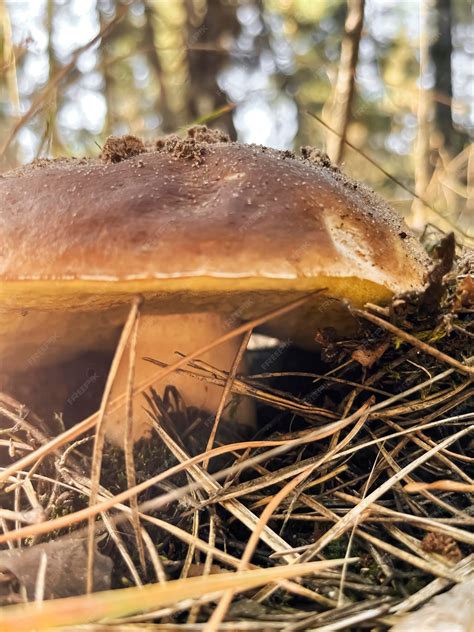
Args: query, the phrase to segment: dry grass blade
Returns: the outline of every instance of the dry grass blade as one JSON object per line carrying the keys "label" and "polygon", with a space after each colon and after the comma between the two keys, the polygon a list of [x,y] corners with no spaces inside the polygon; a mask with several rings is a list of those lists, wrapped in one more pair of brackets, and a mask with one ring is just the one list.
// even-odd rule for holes
{"label": "dry grass blade", "polygon": [[[215,417],[214,423],[210,434],[206,449],[209,450],[213,448],[216,435],[223,410],[231,390],[233,381],[234,381],[236,374],[251,336],[253,330],[248,330],[242,340],[240,346],[234,359],[226,381]],[[208,461],[203,461],[203,468],[207,469],[208,465]]]}
{"label": "dry grass blade", "polygon": [[426,490],[456,491],[457,492],[474,493],[474,484],[470,484],[457,481],[447,480],[439,480],[431,483],[411,482],[404,486],[404,490],[408,493],[415,493]]}
{"label": "dry grass blade", "polygon": [[[346,563],[342,566],[342,570],[339,587],[338,607],[342,607],[346,599],[344,592],[344,585],[346,581],[347,567]],[[380,456],[383,445],[381,445],[373,464],[364,486],[362,497],[362,501],[366,496],[368,490],[372,483],[372,481],[378,460]],[[354,520],[347,545],[345,559],[349,559],[350,552],[352,549],[354,539],[359,523],[360,516]]]}
{"label": "dry grass blade", "polygon": [[[104,420],[107,407],[109,403],[109,399],[113,384],[129,338],[135,324],[141,300],[137,298],[133,302],[126,322],[121,335],[109,372],[103,394],[99,412],[93,451],[91,470],[91,486],[89,502],[90,506],[94,506],[97,502],[100,479],[101,466],[105,436],[105,427]],[[94,515],[90,515],[88,519],[88,558],[86,588],[87,593],[92,592],[93,582],[94,540],[95,534],[94,525],[95,519]]]}
{"label": "dry grass blade", "polygon": [[[445,524],[436,519],[399,512],[380,504],[374,503],[367,509],[367,513],[372,517],[377,514],[387,515],[392,517],[397,521],[407,524],[411,524],[419,526],[426,530],[444,534],[458,541],[474,546],[474,534],[464,530],[454,527],[449,524]],[[356,505],[360,502],[359,498],[346,493],[336,491],[334,494],[337,497]],[[474,526],[474,519],[466,517],[465,522],[466,526]]]}
{"label": "dry grass blade", "polygon": [[132,558],[124,544],[123,539],[110,518],[107,513],[102,513],[102,519],[104,524],[110,537],[114,542],[121,555],[121,556],[125,563],[136,586],[141,586],[142,582],[139,574],[133,562]]}
{"label": "dry grass blade", "polygon": [[[134,457],[133,426],[133,399],[132,394],[134,379],[136,356],[136,345],[140,320],[140,312],[138,309],[129,342],[130,347],[129,354],[129,366],[127,388],[126,411],[126,429],[124,435],[124,443],[125,463],[127,483],[127,488],[131,488],[136,486],[136,475]],[[130,506],[132,510],[132,521],[140,563],[143,571],[146,572],[146,566],[143,541],[142,540],[137,497],[133,495],[130,499]]]}
{"label": "dry grass blade", "polygon": [[[294,632],[307,629],[316,630],[319,632],[336,632],[338,629],[344,631],[355,628],[352,627],[359,623],[367,623],[386,613],[391,605],[386,603],[376,607],[373,603],[365,604],[359,604],[361,611],[345,616],[340,617],[328,617],[320,614],[312,616],[301,622],[284,628],[284,632]],[[330,618],[334,621],[332,621],[326,625],[322,623]],[[317,628],[313,627],[316,623]],[[306,627],[311,625],[311,628]]]}
{"label": "dry grass blade", "polygon": [[[466,483],[470,484],[473,482],[471,478],[464,468],[457,466],[453,461],[449,459],[447,455],[461,460],[466,461],[466,457],[463,455],[456,455],[447,450],[440,451],[436,458],[445,466],[449,468],[449,470],[456,474]],[[436,444],[432,440],[427,437],[420,431],[410,437],[415,444],[423,449],[428,449]],[[388,419],[386,421],[387,425],[396,430],[401,430],[401,426]],[[467,457],[467,462],[471,460]]]}
{"label": "dry grass blade", "polygon": [[274,568],[253,570],[236,573],[224,573],[214,576],[189,578],[167,582],[166,584],[151,584],[137,588],[129,588],[44,602],[0,608],[0,627],[3,632],[29,632],[33,629],[38,632],[52,627],[81,624],[108,618],[120,617],[174,603],[183,599],[200,597],[207,594],[233,589],[240,592],[271,582],[303,576],[325,569],[341,565],[341,560],[320,561],[296,566],[279,566]]}

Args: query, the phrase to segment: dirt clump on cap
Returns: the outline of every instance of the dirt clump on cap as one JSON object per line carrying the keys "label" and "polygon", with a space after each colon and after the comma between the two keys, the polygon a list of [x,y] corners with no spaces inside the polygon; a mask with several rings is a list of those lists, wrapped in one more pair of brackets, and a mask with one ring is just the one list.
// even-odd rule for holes
{"label": "dirt clump on cap", "polygon": [[332,163],[329,157],[326,153],[319,149],[311,146],[302,146],[300,150],[302,158],[318,166],[330,169],[335,172],[339,172],[341,170],[333,163]]}
{"label": "dirt clump on cap", "polygon": [[155,148],[159,151],[166,151],[171,155],[178,159],[186,159],[192,161],[193,165],[197,166],[203,163],[206,152],[207,145],[222,142],[230,142],[229,136],[219,130],[210,129],[205,126],[195,126],[188,129],[186,138],[182,138],[176,134],[172,134],[164,137],[158,138],[155,144]]}
{"label": "dirt clump on cap", "polygon": [[130,135],[126,135],[122,136],[109,136],[105,142],[100,155],[101,160],[106,163],[117,163],[145,152],[146,148],[144,142],[136,136]]}
{"label": "dirt clump on cap", "polygon": [[211,143],[230,142],[230,137],[225,133],[220,130],[216,129],[211,129],[206,126],[202,125],[197,125],[192,127],[187,130],[187,134],[189,138],[192,138],[198,142]]}
{"label": "dirt clump on cap", "polygon": [[171,135],[163,138],[159,138],[156,142],[156,149],[159,151],[164,151],[178,159],[186,159],[192,161],[193,165],[197,166],[203,163],[205,151],[204,145],[191,138],[183,139],[176,135]]}

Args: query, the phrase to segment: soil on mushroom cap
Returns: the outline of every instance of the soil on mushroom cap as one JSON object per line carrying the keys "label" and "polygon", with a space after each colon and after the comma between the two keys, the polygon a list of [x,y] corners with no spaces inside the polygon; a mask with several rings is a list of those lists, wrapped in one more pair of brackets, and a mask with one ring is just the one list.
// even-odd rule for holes
{"label": "soil on mushroom cap", "polygon": [[109,136],[103,146],[100,156],[103,162],[110,163],[108,162],[116,163],[126,159],[140,154],[146,151],[145,145],[143,141],[137,137],[132,135],[125,135],[123,136]]}
{"label": "soil on mushroom cap", "polygon": [[159,151],[165,151],[177,158],[183,158],[192,161],[196,166],[203,163],[207,145],[213,143],[230,142],[230,138],[225,134],[219,130],[210,129],[205,126],[194,126],[187,130],[187,137],[183,139],[176,134],[158,138],[155,144],[155,148]]}

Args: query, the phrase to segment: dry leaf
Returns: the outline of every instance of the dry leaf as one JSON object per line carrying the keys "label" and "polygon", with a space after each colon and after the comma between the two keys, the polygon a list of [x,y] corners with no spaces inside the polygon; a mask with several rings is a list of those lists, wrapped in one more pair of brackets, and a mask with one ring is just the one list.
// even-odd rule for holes
{"label": "dry leaf", "polygon": [[356,361],[364,367],[370,368],[375,362],[381,358],[390,345],[390,340],[383,340],[375,346],[374,345],[366,346],[362,346],[354,350],[351,354],[352,359]]}
{"label": "dry leaf", "polygon": [[[43,589],[44,599],[53,599],[83,594],[85,590],[87,552],[85,540],[77,538],[69,537],[58,540],[19,549],[11,549],[0,551],[0,571],[4,576],[8,572],[11,581],[3,582],[0,598],[3,603],[16,601],[15,595],[18,595],[18,586],[25,589],[28,600],[34,600],[39,568],[43,557],[46,554],[46,564]],[[111,582],[112,560],[96,551],[95,557],[94,578],[94,590],[101,591],[110,588]]]}

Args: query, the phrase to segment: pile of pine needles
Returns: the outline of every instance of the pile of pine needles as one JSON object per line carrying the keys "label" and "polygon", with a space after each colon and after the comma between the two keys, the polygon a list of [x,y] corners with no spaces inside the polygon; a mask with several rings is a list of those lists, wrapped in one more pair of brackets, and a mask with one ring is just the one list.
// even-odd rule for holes
{"label": "pile of pine needles", "polygon": [[[230,443],[221,432],[210,452],[198,437],[207,437],[216,420],[183,408],[178,394],[172,390],[162,401],[152,389],[145,398],[156,433],[153,442],[136,444],[132,460],[109,446],[102,454],[101,486],[95,485],[91,472],[93,436],[76,431],[56,438],[44,423],[7,396],[0,396],[2,463],[10,463],[1,469],[0,550],[0,628],[6,632],[59,626],[63,629],[100,629],[85,624],[100,621],[106,630],[384,630],[437,594],[465,580],[474,570],[472,476],[474,309],[474,257],[471,252],[455,259],[453,238],[445,238],[435,254],[437,259],[424,294],[397,296],[389,307],[368,306],[354,312],[361,326],[357,340],[334,340],[330,330],[318,332],[322,356],[304,354],[287,344],[256,353],[250,377],[228,375],[193,359],[178,369],[257,400],[261,429],[250,440]],[[100,591],[84,594],[86,585]]]}

